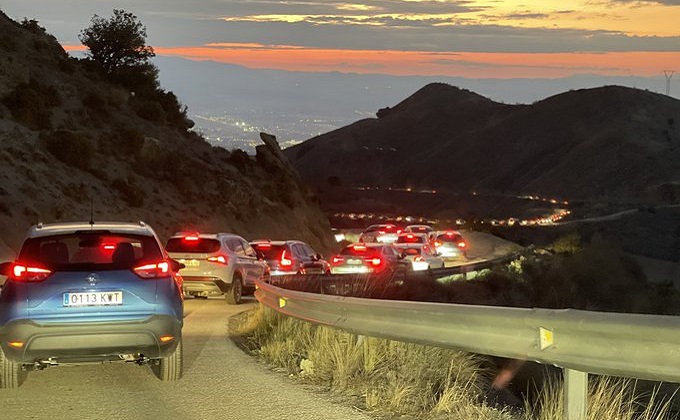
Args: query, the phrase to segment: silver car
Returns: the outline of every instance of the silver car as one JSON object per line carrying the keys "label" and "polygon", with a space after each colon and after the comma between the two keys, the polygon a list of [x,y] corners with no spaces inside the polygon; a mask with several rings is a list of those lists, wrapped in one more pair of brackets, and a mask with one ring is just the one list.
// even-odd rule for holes
{"label": "silver car", "polygon": [[179,271],[184,280],[184,290],[186,295],[205,298],[224,294],[227,303],[236,304],[241,303],[243,293],[252,293],[255,288],[255,280],[269,274],[268,264],[260,258],[246,240],[240,236],[229,233],[179,233],[170,238],[165,246],[169,256],[186,266]]}

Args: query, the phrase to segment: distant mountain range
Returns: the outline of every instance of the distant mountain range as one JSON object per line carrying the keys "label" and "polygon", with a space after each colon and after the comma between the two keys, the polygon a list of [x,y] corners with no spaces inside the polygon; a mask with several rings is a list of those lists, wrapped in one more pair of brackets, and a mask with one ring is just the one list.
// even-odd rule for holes
{"label": "distant mountain range", "polygon": [[629,87],[609,86],[565,92],[531,104],[511,105],[494,101],[479,94],[443,83],[433,83],[427,85],[393,107],[386,106],[378,111],[378,117],[365,119],[314,138],[284,151],[304,180],[319,185],[328,185],[328,180],[347,186],[387,186],[467,192],[478,191],[500,194],[539,194],[573,200],[641,205],[645,203],[675,203],[680,196],[676,190],[680,179],[680,101],[669,96]]}
{"label": "distant mountain range", "polygon": [[[529,104],[568,90],[611,85],[634,87],[660,93],[665,92],[666,82],[662,73],[655,77],[625,77],[584,75],[555,79],[475,79],[440,77],[371,75],[340,73],[313,73],[249,69],[241,66],[207,61],[195,61],[159,55],[155,61],[160,70],[160,78],[162,86],[176,93],[188,107],[190,116],[195,120],[196,126],[212,143],[229,149],[240,148],[253,154],[258,132],[263,131],[275,134],[284,147],[294,144],[350,124],[358,120],[374,116],[378,109],[396,104],[428,83],[440,82],[470,90],[498,102],[510,104]],[[671,91],[680,93],[680,87]]]}

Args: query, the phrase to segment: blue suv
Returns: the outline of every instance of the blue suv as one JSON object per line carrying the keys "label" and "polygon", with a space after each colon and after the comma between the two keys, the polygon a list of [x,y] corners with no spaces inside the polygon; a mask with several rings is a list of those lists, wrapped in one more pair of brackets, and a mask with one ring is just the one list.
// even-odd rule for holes
{"label": "blue suv", "polygon": [[98,222],[39,224],[31,227],[15,262],[0,263],[0,274],[8,276],[0,295],[0,388],[15,388],[21,385],[29,371],[58,365],[111,361],[131,362],[143,365],[148,364],[159,379],[166,381],[178,380],[182,375],[182,342],[183,308],[182,277],[176,273],[183,266],[169,257],[152,228],[144,223]]}

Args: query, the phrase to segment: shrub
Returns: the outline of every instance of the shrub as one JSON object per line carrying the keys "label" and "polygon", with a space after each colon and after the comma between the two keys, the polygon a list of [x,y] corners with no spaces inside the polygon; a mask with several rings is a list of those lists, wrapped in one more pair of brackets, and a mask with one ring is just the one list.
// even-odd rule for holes
{"label": "shrub", "polygon": [[93,111],[98,114],[106,116],[107,112],[106,107],[106,102],[101,95],[95,92],[88,92],[83,99],[83,105],[89,110]]}
{"label": "shrub", "polygon": [[165,120],[165,112],[162,107],[159,103],[154,101],[141,99],[135,96],[134,100],[131,103],[133,109],[137,115],[149,121],[161,122]]}
{"label": "shrub", "polygon": [[33,129],[51,129],[51,114],[50,109],[61,104],[61,99],[59,94],[55,87],[50,85],[45,85],[34,79],[32,79],[27,83],[18,84],[15,88],[8,96],[4,98],[3,102],[10,110],[14,118],[19,122]]}
{"label": "shrub", "polygon": [[111,145],[113,150],[125,156],[132,156],[138,154],[144,145],[145,139],[144,135],[140,132],[136,130],[128,128],[121,128],[112,135],[112,143]]}
{"label": "shrub", "polygon": [[130,207],[142,207],[144,202],[144,192],[136,183],[135,178],[128,177],[128,179],[117,178],[112,181],[111,186],[120,192],[122,198]]}
{"label": "shrub", "polygon": [[82,169],[86,169],[89,167],[91,158],[93,153],[93,147],[90,141],[84,134],[67,130],[58,130],[42,137],[47,150],[59,160],[69,165]]}

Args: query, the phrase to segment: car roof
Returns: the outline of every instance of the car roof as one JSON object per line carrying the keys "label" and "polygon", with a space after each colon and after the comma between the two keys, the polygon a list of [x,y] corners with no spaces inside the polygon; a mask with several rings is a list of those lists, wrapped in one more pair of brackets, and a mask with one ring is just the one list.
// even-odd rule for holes
{"label": "car roof", "polygon": [[125,233],[143,235],[150,235],[155,236],[153,229],[142,221],[136,222],[97,222],[91,223],[86,220],[81,222],[64,222],[44,224],[40,223],[32,226],[29,230],[27,236],[32,238],[71,233],[77,231],[81,231],[92,230],[97,231],[104,230],[116,233]]}
{"label": "car roof", "polygon": [[274,240],[262,239],[259,239],[248,242],[252,245],[267,243],[278,246],[288,244],[302,244],[305,242],[298,240]]}

